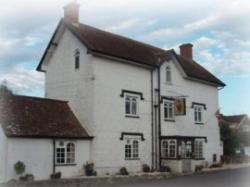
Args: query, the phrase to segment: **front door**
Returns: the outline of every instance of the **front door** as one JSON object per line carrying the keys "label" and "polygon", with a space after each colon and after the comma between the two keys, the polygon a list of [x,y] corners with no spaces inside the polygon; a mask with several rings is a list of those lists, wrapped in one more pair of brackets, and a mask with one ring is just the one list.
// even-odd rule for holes
{"label": "front door", "polygon": [[182,141],[181,144],[181,150],[182,166],[182,171],[186,173],[189,172],[191,172],[191,154],[192,150],[191,143],[190,141]]}

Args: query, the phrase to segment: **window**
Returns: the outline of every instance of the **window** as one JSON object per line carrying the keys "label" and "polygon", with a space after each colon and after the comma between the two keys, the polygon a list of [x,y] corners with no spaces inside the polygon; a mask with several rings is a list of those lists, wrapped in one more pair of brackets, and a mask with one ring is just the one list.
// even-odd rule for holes
{"label": "window", "polygon": [[138,114],[138,108],[137,99],[139,99],[135,96],[126,95],[125,100],[125,111],[126,115],[128,115],[137,116]]}
{"label": "window", "polygon": [[203,141],[201,140],[195,140],[194,151],[195,160],[196,159],[202,159],[203,157]]}
{"label": "window", "polygon": [[168,66],[166,68],[166,81],[167,83],[171,83],[171,68],[172,67]]}
{"label": "window", "polygon": [[80,54],[79,50],[76,50],[75,53],[75,69],[79,69],[80,65]]}
{"label": "window", "polygon": [[174,101],[166,100],[168,101],[164,101],[164,119],[167,120],[174,120]]}
{"label": "window", "polygon": [[194,117],[195,123],[202,123],[203,121],[203,113],[202,115],[203,111],[203,106],[195,105],[194,108]]}
{"label": "window", "polygon": [[125,145],[125,159],[139,159],[139,141],[137,140],[132,140],[128,139]]}
{"label": "window", "polygon": [[181,143],[180,150],[180,154],[182,158],[191,158],[192,154],[192,145],[191,141],[186,141],[188,142],[182,141]]}
{"label": "window", "polygon": [[59,142],[56,146],[56,155],[55,153],[56,158],[55,161],[56,159],[56,164],[60,165],[69,164],[75,164],[75,144],[71,142],[67,143],[67,142],[60,141],[62,142]]}
{"label": "window", "polygon": [[164,158],[176,158],[176,140],[163,140],[162,143],[162,155],[160,155]]}

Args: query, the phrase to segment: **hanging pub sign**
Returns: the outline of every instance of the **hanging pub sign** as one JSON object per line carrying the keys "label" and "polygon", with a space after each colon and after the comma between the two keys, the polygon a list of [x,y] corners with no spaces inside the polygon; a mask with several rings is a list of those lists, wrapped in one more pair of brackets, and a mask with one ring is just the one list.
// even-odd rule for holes
{"label": "hanging pub sign", "polygon": [[175,115],[178,115],[176,116],[181,115],[186,115],[186,102],[185,98],[175,98]]}

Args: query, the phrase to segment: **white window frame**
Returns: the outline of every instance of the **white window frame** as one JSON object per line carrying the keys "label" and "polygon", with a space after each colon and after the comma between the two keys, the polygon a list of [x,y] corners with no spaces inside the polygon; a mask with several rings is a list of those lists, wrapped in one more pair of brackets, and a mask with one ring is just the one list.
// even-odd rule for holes
{"label": "white window frame", "polygon": [[[125,94],[125,115],[128,116],[133,116],[138,117],[139,115],[138,116],[139,106],[139,97],[131,94]],[[129,105],[129,112],[127,112],[127,102]],[[135,106],[136,108],[134,109],[133,107]]]}
{"label": "white window frame", "polygon": [[164,111],[164,120],[169,121],[174,121],[175,119],[175,104],[173,100],[165,100],[163,101],[164,105],[163,103]]}
{"label": "white window frame", "polygon": [[[166,140],[162,140],[161,147],[161,152],[162,150],[161,157],[164,158],[176,158],[177,154],[177,143],[176,139],[168,139]],[[174,154],[172,154],[173,152],[174,150]]]}
{"label": "white window frame", "polygon": [[172,82],[172,74],[171,67],[172,66],[168,65],[166,67],[166,83],[171,84]]}
{"label": "white window frame", "polygon": [[194,155],[195,159],[203,159],[204,157],[203,158],[204,148],[204,144],[203,140],[195,140],[194,143]]}
{"label": "white window frame", "polygon": [[194,105],[194,119],[195,123],[200,124],[198,123],[203,123],[204,121],[203,122],[204,118],[203,120],[204,116],[203,117],[204,113],[204,107],[201,105]]}
{"label": "white window frame", "polygon": [[140,145],[140,141],[137,139],[132,139],[128,138],[130,139],[126,139],[125,148],[125,160],[139,160],[140,158],[139,150],[141,149],[139,149]]}
{"label": "white window frame", "polygon": [[[76,142],[70,141],[65,141],[61,140],[56,142],[55,151],[55,164],[58,165],[72,165],[76,164]],[[74,151],[70,150],[68,150],[68,145],[70,145],[70,144],[74,145]]]}

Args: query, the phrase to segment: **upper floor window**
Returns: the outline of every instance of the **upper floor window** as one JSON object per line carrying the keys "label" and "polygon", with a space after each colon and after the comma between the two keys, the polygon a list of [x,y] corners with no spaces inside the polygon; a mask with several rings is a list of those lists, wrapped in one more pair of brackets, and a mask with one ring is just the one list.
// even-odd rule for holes
{"label": "upper floor window", "polygon": [[194,145],[194,153],[195,159],[203,159],[203,141],[201,140],[195,140]]}
{"label": "upper floor window", "polygon": [[194,108],[194,117],[195,123],[202,123],[203,121],[203,106],[195,105]]}
{"label": "upper floor window", "polygon": [[138,97],[130,95],[126,95],[125,98],[125,111],[126,115],[137,116],[138,114]]}
{"label": "upper floor window", "polygon": [[75,164],[75,143],[71,142],[67,142],[61,141],[57,143],[56,148],[56,152],[55,156],[56,164],[60,165],[71,164]]}
{"label": "upper floor window", "polygon": [[172,79],[171,71],[171,67],[168,65],[166,68],[166,81],[167,83],[171,83]]}
{"label": "upper floor window", "polygon": [[80,67],[80,53],[78,49],[75,51],[74,59],[75,57],[74,62],[75,60],[75,69],[79,69]]}
{"label": "upper floor window", "polygon": [[164,103],[164,119],[167,120],[174,120],[174,101],[170,100],[165,100]]}
{"label": "upper floor window", "polygon": [[139,141],[137,140],[127,139],[127,141],[125,145],[125,159],[139,159]]}
{"label": "upper floor window", "polygon": [[176,140],[171,139],[169,140],[163,140],[162,143],[162,153],[161,153],[163,158],[176,158]]}

